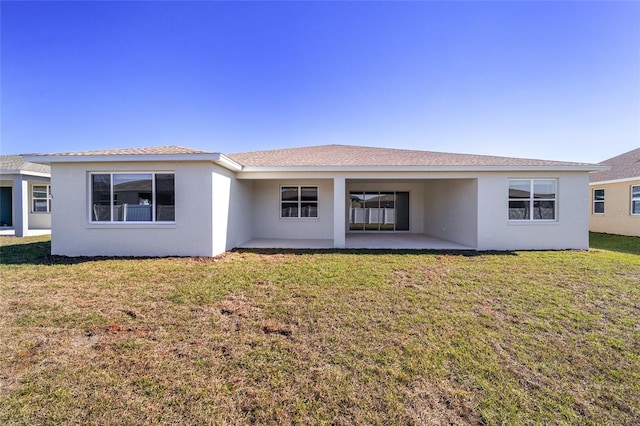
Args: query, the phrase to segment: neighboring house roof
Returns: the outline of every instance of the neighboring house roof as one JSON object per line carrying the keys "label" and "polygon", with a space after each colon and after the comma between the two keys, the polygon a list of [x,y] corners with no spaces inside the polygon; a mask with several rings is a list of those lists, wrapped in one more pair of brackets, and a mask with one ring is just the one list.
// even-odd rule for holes
{"label": "neighboring house roof", "polygon": [[22,155],[0,155],[0,173],[7,174],[37,174],[50,175],[50,167],[46,165],[25,161]]}
{"label": "neighboring house roof", "polygon": [[640,148],[638,148],[622,154],[603,161],[598,164],[612,167],[608,170],[597,172],[590,175],[590,183],[618,180],[623,180],[635,178],[640,179]]}
{"label": "neighboring house roof", "polygon": [[484,166],[594,166],[592,164],[516,158],[481,155],[447,153],[439,152],[340,145],[323,145],[317,146],[260,151],[232,154],[227,156],[243,166],[256,167],[379,167],[402,166],[460,166],[465,167]]}

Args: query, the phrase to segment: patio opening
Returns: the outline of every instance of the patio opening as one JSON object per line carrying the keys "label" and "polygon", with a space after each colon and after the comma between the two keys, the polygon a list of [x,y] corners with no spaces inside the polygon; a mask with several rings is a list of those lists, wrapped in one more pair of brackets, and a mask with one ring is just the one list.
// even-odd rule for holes
{"label": "patio opening", "polygon": [[409,193],[407,192],[372,191],[362,192],[355,192],[353,191],[349,193],[349,231],[409,231]]}

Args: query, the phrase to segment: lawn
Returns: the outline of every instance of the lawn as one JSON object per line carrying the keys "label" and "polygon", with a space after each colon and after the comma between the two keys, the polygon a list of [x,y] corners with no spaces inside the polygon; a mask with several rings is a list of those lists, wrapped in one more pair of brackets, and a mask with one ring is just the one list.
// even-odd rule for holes
{"label": "lawn", "polygon": [[234,251],[216,258],[114,259],[50,257],[48,238],[0,238],[0,424],[360,424],[640,424],[640,239],[593,235],[591,251],[463,253],[375,251]]}

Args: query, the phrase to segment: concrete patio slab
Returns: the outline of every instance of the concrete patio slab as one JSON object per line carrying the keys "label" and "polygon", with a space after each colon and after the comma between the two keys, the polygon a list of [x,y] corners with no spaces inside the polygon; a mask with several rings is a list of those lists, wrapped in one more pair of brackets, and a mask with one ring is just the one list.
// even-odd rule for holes
{"label": "concrete patio slab", "polygon": [[346,236],[346,247],[352,249],[418,249],[422,250],[426,249],[445,250],[474,250],[474,248],[446,240],[423,234],[377,233],[373,234],[359,233],[357,234],[353,233]]}
{"label": "concrete patio slab", "polygon": [[[378,233],[351,233],[346,235],[346,249],[404,249],[433,250],[475,250],[475,248],[438,238],[422,234]],[[245,248],[306,249],[333,249],[333,240],[329,239],[266,239],[253,239],[239,246],[238,248]]]}
{"label": "concrete patio slab", "polygon": [[258,248],[265,249],[269,248],[282,249],[329,249],[333,248],[333,240],[329,239],[253,239],[237,247],[239,248]]}

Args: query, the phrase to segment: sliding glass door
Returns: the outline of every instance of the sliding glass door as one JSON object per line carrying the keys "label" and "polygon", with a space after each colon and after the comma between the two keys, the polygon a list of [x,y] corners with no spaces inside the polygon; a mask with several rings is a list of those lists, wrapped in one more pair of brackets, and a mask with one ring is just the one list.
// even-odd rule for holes
{"label": "sliding glass door", "polygon": [[354,192],[350,192],[349,219],[349,229],[352,231],[409,231],[409,192],[378,191]]}

